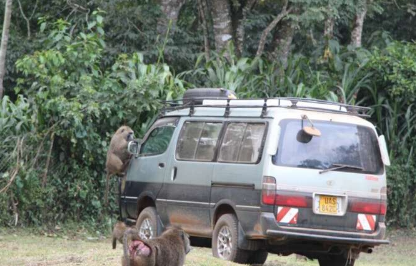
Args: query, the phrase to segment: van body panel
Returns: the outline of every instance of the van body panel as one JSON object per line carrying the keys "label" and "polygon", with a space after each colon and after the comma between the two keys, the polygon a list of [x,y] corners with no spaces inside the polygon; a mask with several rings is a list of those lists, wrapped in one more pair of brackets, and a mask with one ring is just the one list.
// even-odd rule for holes
{"label": "van body panel", "polygon": [[166,210],[163,221],[166,225],[180,225],[190,234],[196,236],[202,236],[206,237],[211,235],[210,203],[211,183],[215,162],[180,160],[176,158],[177,145],[183,126],[186,122],[217,122],[222,123],[222,120],[182,118],[178,124],[177,130],[173,137],[172,151],[169,160],[167,170],[165,174],[164,186],[158,201],[164,201],[166,205]]}
{"label": "van body panel", "polygon": [[127,174],[125,189],[123,196],[125,199],[127,209],[127,213],[129,217],[133,218],[137,218],[137,211],[138,207],[137,204],[139,196],[143,192],[150,191],[153,195],[157,196],[159,192],[162,187],[166,169],[158,167],[158,161],[166,161],[168,157],[167,153],[155,156],[132,158],[131,166]]}
{"label": "van body panel", "polygon": [[275,220],[275,215],[268,213],[262,213],[260,220],[264,235],[269,236],[271,241],[275,241],[274,238],[281,242],[283,242],[292,239],[297,239],[301,241],[305,239],[314,240],[323,240],[326,242],[333,243],[366,244],[372,246],[389,243],[389,241],[385,240],[386,228],[384,223],[379,223],[376,230],[373,232],[353,232],[337,230],[302,228],[278,225]]}
{"label": "van body panel", "polygon": [[322,170],[291,167],[287,167],[274,165],[269,165],[268,174],[276,178],[277,190],[297,191],[335,194],[344,194],[349,196],[370,198],[375,199],[380,199],[381,195],[380,193],[382,188],[385,187],[386,182],[385,175],[373,175],[334,171],[318,174]]}

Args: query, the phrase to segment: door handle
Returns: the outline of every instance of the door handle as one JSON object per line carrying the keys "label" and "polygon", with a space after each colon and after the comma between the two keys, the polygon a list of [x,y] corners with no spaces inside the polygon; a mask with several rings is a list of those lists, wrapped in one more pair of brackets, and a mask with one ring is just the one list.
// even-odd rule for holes
{"label": "door handle", "polygon": [[165,166],[165,164],[163,162],[158,164],[159,168],[164,168]]}
{"label": "door handle", "polygon": [[177,171],[177,167],[173,167],[172,169],[171,176],[171,181],[174,181],[176,179]]}

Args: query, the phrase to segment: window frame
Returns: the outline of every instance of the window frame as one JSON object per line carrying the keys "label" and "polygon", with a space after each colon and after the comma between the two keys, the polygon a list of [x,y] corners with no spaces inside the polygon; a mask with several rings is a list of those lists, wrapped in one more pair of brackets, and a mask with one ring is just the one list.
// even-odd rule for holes
{"label": "window frame", "polygon": [[[138,156],[136,157],[149,157],[154,156],[161,155],[166,153],[170,146],[178,124],[178,122],[180,119],[180,117],[161,117],[154,122],[150,128],[146,133],[140,146],[140,150]],[[161,153],[149,154],[142,154],[142,149],[145,143],[148,141],[149,137],[154,130],[158,128],[162,128],[163,127],[173,127],[174,129],[171,138],[165,151]],[[173,123],[173,125],[169,125],[169,123]],[[160,121],[162,120],[167,120],[165,121]]]}
{"label": "window frame", "polygon": [[[262,159],[263,155],[264,148],[268,133],[268,129],[269,125],[268,121],[263,121],[259,122],[255,121],[240,121],[236,120],[234,121],[227,121],[224,125],[221,138],[221,142],[220,143],[221,145],[217,146],[218,149],[216,153],[216,160],[218,163],[231,164],[243,164],[256,165],[260,163]],[[237,162],[229,161],[220,161],[219,158],[220,151],[221,147],[224,140],[225,134],[229,124],[233,124],[234,123],[238,123],[255,124],[261,124],[265,125],[262,139],[261,140],[260,148],[258,157],[256,161],[252,162],[243,162],[235,161]]]}
{"label": "window frame", "polygon": [[[184,120],[184,121],[181,128],[176,142],[175,155],[175,160],[179,161],[196,162],[202,162],[207,163],[216,162],[217,160],[219,143],[222,141],[222,136],[224,132],[224,126],[227,122],[220,120]],[[185,124],[189,122],[190,123],[216,123],[221,124],[221,128],[218,137],[217,142],[215,146],[214,155],[212,160],[189,159],[184,159],[178,158],[178,152],[179,142],[183,135],[185,131],[184,128],[185,128]],[[200,141],[201,136],[199,136],[198,142],[196,148],[196,152],[198,149],[198,145]],[[202,135],[202,130],[201,133]]]}

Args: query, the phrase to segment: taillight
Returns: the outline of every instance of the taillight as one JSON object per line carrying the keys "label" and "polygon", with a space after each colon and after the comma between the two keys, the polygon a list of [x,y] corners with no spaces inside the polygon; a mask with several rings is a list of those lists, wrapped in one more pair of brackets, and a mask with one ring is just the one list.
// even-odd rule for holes
{"label": "taillight", "polygon": [[276,197],[275,204],[279,206],[301,207],[303,207],[305,208],[309,206],[307,197],[302,196],[282,195],[276,195]]}
{"label": "taillight", "polygon": [[276,192],[276,180],[274,177],[266,176],[264,178],[263,176],[262,193],[262,200],[263,204],[269,205],[273,205],[275,204]]}
{"label": "taillight", "polygon": [[359,213],[368,214],[385,215],[386,213],[386,202],[380,202],[382,203],[376,202],[362,202],[358,201],[356,202],[352,202],[350,207],[350,211]]}

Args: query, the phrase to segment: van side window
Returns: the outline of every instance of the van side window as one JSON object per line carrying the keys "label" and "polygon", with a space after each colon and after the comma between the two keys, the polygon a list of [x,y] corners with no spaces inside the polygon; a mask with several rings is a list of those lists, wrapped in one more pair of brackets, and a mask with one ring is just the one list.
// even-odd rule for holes
{"label": "van side window", "polygon": [[266,124],[262,123],[230,123],[227,127],[223,141],[220,149],[218,161],[220,162],[243,163],[255,163],[258,161],[261,150]]}
{"label": "van side window", "polygon": [[222,127],[222,123],[218,122],[193,122],[191,121],[184,124],[179,138],[177,147],[176,154],[177,159],[184,160],[209,161],[212,161],[214,158],[217,141]]}
{"label": "van side window", "polygon": [[143,145],[141,146],[141,150],[140,154],[147,155],[147,156],[152,155],[156,155],[164,153],[167,149],[168,147],[174,131],[176,127],[170,126],[164,126],[160,127],[154,128]]}

